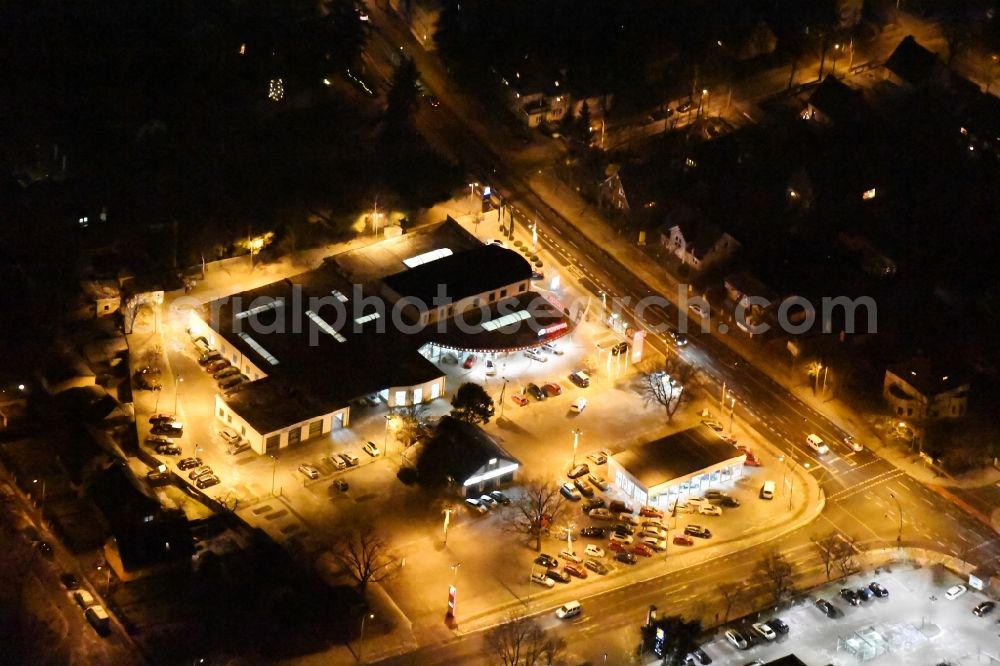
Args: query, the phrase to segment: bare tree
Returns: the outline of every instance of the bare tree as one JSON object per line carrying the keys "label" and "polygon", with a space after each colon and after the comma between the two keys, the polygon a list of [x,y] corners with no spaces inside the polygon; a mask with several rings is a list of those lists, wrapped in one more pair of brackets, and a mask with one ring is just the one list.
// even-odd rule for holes
{"label": "bare tree", "polygon": [[334,561],[364,589],[368,583],[382,581],[398,569],[398,558],[386,540],[370,525],[348,527],[339,534],[331,550]]}
{"label": "bare tree", "polygon": [[484,647],[487,654],[496,656],[502,666],[554,666],[561,663],[561,658],[565,650],[565,642],[561,638],[549,636],[536,620],[515,611],[507,616],[504,621],[484,634]]}
{"label": "bare tree", "polygon": [[503,525],[510,531],[525,535],[535,541],[535,550],[541,550],[541,536],[559,517],[563,509],[564,499],[556,483],[537,479],[529,479],[523,485],[523,494],[503,510]]}
{"label": "bare tree", "polygon": [[838,569],[843,577],[847,577],[857,569],[857,563],[856,556],[860,550],[858,546],[855,538],[841,534],[838,535],[837,544],[834,551],[834,561]]}
{"label": "bare tree", "polygon": [[667,358],[663,364],[650,363],[640,375],[640,391],[646,404],[657,404],[663,407],[669,423],[682,402],[686,397],[685,393],[695,373],[694,367],[676,356]]}
{"label": "bare tree", "polygon": [[794,591],[793,580],[794,570],[791,564],[786,561],[780,553],[775,552],[759,560],[758,570],[769,583],[773,605],[777,606]]}
{"label": "bare tree", "polygon": [[722,598],[724,606],[724,611],[723,624],[728,623],[730,614],[734,607],[745,600],[747,593],[746,589],[742,583],[730,581],[722,581],[717,584],[717,590]]}
{"label": "bare tree", "polygon": [[395,438],[407,448],[416,444],[430,436],[430,429],[424,418],[427,404],[421,403],[414,405],[393,408],[392,414],[397,420],[397,426],[395,432]]}
{"label": "bare tree", "polygon": [[827,580],[831,580],[834,563],[834,558],[833,554],[835,546],[833,542],[838,541],[836,532],[824,537],[812,537],[811,540],[815,546],[823,564]]}

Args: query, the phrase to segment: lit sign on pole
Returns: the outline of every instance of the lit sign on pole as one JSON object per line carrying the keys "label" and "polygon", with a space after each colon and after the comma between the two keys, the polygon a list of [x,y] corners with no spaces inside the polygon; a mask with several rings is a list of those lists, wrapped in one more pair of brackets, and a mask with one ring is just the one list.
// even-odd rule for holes
{"label": "lit sign on pole", "polygon": [[449,617],[454,617],[456,613],[457,588],[453,585],[449,586],[448,609],[447,613]]}
{"label": "lit sign on pole", "polygon": [[644,343],[644,339],[646,334],[646,330],[638,330],[634,335],[632,341],[632,356],[631,360],[633,364],[638,364],[642,359]]}

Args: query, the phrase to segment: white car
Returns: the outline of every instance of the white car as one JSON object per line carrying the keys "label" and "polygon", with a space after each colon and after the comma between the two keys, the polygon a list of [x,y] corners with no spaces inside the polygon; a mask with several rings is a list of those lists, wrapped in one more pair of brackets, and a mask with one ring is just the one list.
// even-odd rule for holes
{"label": "white car", "polygon": [[560,356],[564,354],[563,350],[562,350],[551,343],[547,343],[542,345],[542,349],[550,353]]}
{"label": "white car", "polygon": [[578,601],[570,601],[565,604],[555,611],[555,613],[558,619],[567,619],[579,615],[582,611],[582,607]]}
{"label": "white car", "polygon": [[376,444],[368,440],[362,447],[363,450],[372,457],[377,457],[380,455],[380,451]]}
{"label": "white car", "polygon": [[667,548],[667,539],[644,534],[641,537],[641,543],[648,546],[657,551],[665,551]]}
{"label": "white car", "polygon": [[599,507],[593,509],[588,513],[589,517],[595,520],[614,520],[614,516],[604,507]]}
{"label": "white car", "polygon": [[573,401],[570,406],[570,410],[574,413],[579,414],[583,412],[586,407],[588,402],[586,398],[580,397]]}
{"label": "white car", "polygon": [[603,548],[592,544],[588,544],[584,551],[587,556],[594,557],[604,557],[606,553]]}
{"label": "white car", "polygon": [[239,444],[241,438],[236,432],[226,427],[221,427],[217,430],[220,437],[226,444],[231,446]]}
{"label": "white car", "polygon": [[966,585],[955,585],[948,589],[945,594],[945,598],[948,600],[953,600],[964,594],[967,590]]}
{"label": "white car", "polygon": [[481,514],[484,514],[488,512],[488,510],[478,499],[470,498],[465,500],[466,505],[471,509]]}
{"label": "white car", "polygon": [[815,434],[811,434],[807,436],[806,441],[807,445],[816,453],[822,455],[829,452],[829,448],[822,439],[822,438]]}
{"label": "white car", "polygon": [[742,634],[741,632],[733,630],[728,630],[724,633],[726,638],[736,649],[744,650],[749,648],[750,644]]}
{"label": "white car", "polygon": [[583,559],[574,553],[568,550],[564,550],[560,552],[560,556],[569,561],[576,563],[582,563]]}
{"label": "white car", "polygon": [[594,474],[589,474],[587,478],[590,483],[599,489],[603,491],[608,491],[611,487],[608,482],[600,478]]}
{"label": "white car", "polygon": [[612,533],[610,537],[611,541],[617,542],[628,545],[632,544],[634,542],[634,538],[632,536],[623,534],[616,533]]}
{"label": "white car", "polygon": [[487,359],[485,365],[486,371],[486,376],[496,376],[496,369],[495,365],[492,360]]}
{"label": "white car", "polygon": [[314,466],[309,464],[302,464],[298,466],[298,471],[304,475],[308,478],[312,480],[318,479],[320,477],[320,473],[318,469]]}
{"label": "white car", "polygon": [[649,536],[655,538],[664,538],[667,536],[667,532],[665,529],[652,526],[644,526],[640,534],[644,537]]}
{"label": "white car", "polygon": [[536,351],[532,349],[524,350],[524,355],[529,358],[536,361],[544,363],[548,360],[545,356]]}
{"label": "white car", "polygon": [[607,460],[607,456],[602,452],[593,452],[595,453],[588,454],[587,458],[596,464],[601,465],[606,464]]}
{"label": "white car", "polygon": [[699,514],[705,515],[718,516],[722,516],[722,511],[721,507],[714,505],[707,504],[709,505],[701,505],[699,508]]}
{"label": "white car", "polygon": [[857,452],[861,452],[864,448],[862,444],[849,435],[844,437],[844,441],[853,451]]}
{"label": "white car", "polygon": [[774,630],[766,624],[762,623],[752,623],[752,629],[759,635],[769,641],[775,640],[777,636]]}
{"label": "white car", "polygon": [[547,577],[545,573],[533,572],[530,578],[531,582],[542,585],[549,588],[553,587],[555,583],[551,578]]}

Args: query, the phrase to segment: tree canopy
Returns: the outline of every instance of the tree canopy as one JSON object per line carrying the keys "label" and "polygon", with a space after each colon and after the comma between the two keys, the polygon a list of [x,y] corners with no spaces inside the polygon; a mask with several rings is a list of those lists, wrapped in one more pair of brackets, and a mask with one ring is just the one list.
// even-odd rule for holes
{"label": "tree canopy", "polygon": [[452,400],[452,410],[451,415],[455,418],[470,423],[477,424],[488,423],[495,410],[493,400],[481,385],[470,382],[466,382],[459,387]]}

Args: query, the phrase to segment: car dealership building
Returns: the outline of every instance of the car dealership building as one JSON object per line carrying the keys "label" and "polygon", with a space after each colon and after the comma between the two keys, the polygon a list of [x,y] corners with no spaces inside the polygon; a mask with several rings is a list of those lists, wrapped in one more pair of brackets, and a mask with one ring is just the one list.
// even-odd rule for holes
{"label": "car dealership building", "polygon": [[641,505],[666,507],[679,497],[699,493],[712,484],[732,480],[740,476],[746,457],[744,453],[722,439],[707,426],[699,425],[650,442],[643,443],[611,456],[608,461],[609,479],[623,492]]}

